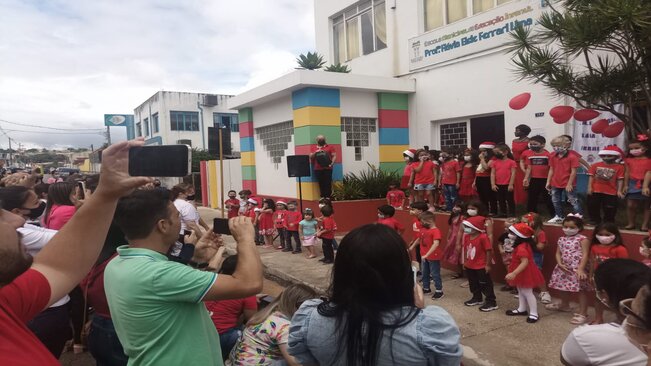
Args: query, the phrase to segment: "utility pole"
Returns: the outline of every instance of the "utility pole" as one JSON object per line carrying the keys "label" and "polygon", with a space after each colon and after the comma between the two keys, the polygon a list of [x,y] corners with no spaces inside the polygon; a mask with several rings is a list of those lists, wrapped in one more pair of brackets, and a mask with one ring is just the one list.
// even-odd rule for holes
{"label": "utility pole", "polygon": [[107,137],[107,141],[109,146],[111,145],[111,141],[110,128],[109,126],[106,127],[107,131],[106,133]]}

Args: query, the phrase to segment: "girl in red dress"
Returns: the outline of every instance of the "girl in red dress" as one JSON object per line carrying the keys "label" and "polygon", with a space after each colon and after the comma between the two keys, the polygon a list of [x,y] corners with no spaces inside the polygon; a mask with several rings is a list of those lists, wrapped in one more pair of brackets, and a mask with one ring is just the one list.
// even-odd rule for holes
{"label": "girl in red dress", "polygon": [[[264,248],[273,248],[273,237],[276,231],[274,221],[273,215],[275,211],[275,202],[271,199],[263,199],[263,205],[259,213],[258,221],[258,226],[259,234],[263,236],[265,244]],[[284,249],[281,245],[278,249]]]}
{"label": "girl in red dress", "polygon": [[517,309],[513,310],[507,310],[505,315],[512,316],[527,316],[526,323],[535,323],[539,318],[536,299],[533,289],[545,283],[543,275],[535,264],[533,258],[533,248],[535,244],[533,237],[535,233],[533,229],[525,223],[518,223],[511,226],[509,230],[516,235],[511,263],[508,269],[508,273],[505,277],[510,286],[517,287],[518,291],[519,305]]}
{"label": "girl in red dress", "polygon": [[466,149],[464,152],[463,157],[461,162],[462,166],[459,194],[460,199],[466,202],[473,200],[477,195],[475,184],[474,185],[477,167],[480,163],[479,158],[479,154],[476,150]]}
{"label": "girl in red dress", "polygon": [[405,166],[401,180],[400,189],[408,192],[409,204],[413,203],[415,194],[413,187],[409,187],[409,183],[413,168],[412,164],[415,160],[416,149],[408,149],[403,152],[403,157],[405,162]]}
{"label": "girl in red dress", "polygon": [[528,135],[531,133],[531,129],[528,125],[520,124],[515,129],[515,138],[512,142],[512,148],[511,148],[514,159],[518,166],[516,172],[514,191],[514,199],[516,204],[524,204],[527,200],[527,195],[523,186],[523,182],[526,169],[520,158],[522,152],[528,149],[529,139]]}

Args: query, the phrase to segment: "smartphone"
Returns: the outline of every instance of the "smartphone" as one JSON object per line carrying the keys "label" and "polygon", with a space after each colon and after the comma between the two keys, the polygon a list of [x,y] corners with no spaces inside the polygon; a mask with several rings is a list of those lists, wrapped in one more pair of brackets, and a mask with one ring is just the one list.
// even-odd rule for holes
{"label": "smartphone", "polygon": [[417,280],[417,273],[418,271],[416,267],[414,266],[412,266],[412,270],[413,280],[414,285],[418,283]]}
{"label": "smartphone", "polygon": [[129,148],[129,175],[134,176],[163,177],[183,177],[191,174],[191,151],[189,145],[161,145],[157,146],[141,146]]}
{"label": "smartphone", "polygon": [[85,200],[85,184],[83,181],[79,181],[77,182],[78,190],[78,198],[83,200],[84,198]]}
{"label": "smartphone", "polygon": [[228,224],[228,219],[220,218],[214,218],[213,225],[213,231],[218,234],[232,235]]}

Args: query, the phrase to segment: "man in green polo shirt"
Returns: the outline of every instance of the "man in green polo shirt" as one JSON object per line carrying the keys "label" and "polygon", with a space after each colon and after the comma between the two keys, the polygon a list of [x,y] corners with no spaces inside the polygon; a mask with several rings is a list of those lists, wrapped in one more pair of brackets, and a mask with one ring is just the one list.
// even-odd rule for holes
{"label": "man in green polo shirt", "polygon": [[[165,254],[178,237],[181,224],[179,214],[173,203],[158,190],[141,190],[121,199],[116,210],[115,221],[125,234],[129,244],[118,248],[118,256],[107,265],[105,272],[105,289],[115,328],[131,365],[223,365],[217,332],[202,301],[208,301],[247,297],[258,293],[262,287],[262,269],[260,259],[253,242],[254,230],[250,220],[244,217],[232,218],[229,223],[231,231],[238,244],[238,270],[231,276],[202,271],[168,260]],[[198,262],[208,262],[220,244],[221,238],[210,231],[199,239],[193,261]]]}

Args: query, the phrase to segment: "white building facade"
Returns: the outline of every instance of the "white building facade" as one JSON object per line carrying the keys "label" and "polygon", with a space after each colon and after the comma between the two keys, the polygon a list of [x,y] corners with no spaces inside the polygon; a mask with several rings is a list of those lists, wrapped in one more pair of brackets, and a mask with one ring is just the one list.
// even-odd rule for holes
{"label": "white building facade", "polygon": [[165,91],[159,91],[134,109],[134,137],[144,137],[147,145],[158,145],[187,144],[194,148],[209,149],[211,136],[211,131],[214,135],[216,131],[208,128],[226,126],[230,128],[231,149],[236,155],[239,150],[239,126],[237,112],[227,109],[227,100],[233,96],[211,94]]}

